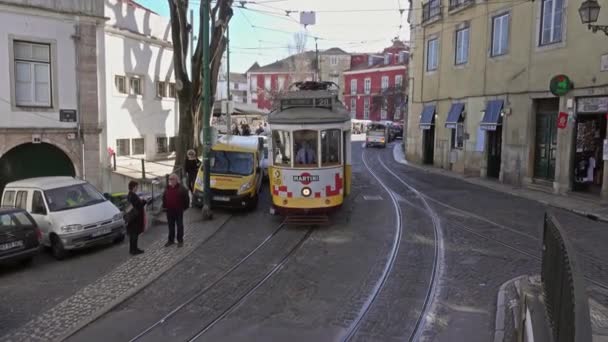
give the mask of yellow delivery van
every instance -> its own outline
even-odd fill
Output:
[[[222,136],[212,145],[211,158],[211,173],[210,178],[212,206],[243,208],[253,209],[257,206],[262,184],[263,172],[261,168],[261,163],[263,156],[263,141],[257,137],[249,136]],[[203,166],[200,167],[194,188],[193,205],[199,208],[203,208],[203,193],[204,189],[203,178]]]

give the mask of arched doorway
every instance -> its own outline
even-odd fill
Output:
[[[74,165],[68,156],[59,148],[53,145],[45,143],[35,144],[31,143],[27,143],[15,147],[3,155],[0,159],[0,195],[6,184],[16,180],[35,177],[52,176],[76,176]]]

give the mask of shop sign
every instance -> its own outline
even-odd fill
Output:
[[[557,127],[560,129],[564,129],[567,127],[568,117],[568,113],[564,112],[560,112],[558,116],[558,120]]]
[[[562,96],[568,93],[573,88],[573,84],[569,78],[565,75],[557,75],[552,78],[550,82],[550,89],[551,93],[557,96]]]
[[[586,98],[579,98],[577,101],[577,112],[582,113],[608,113],[608,97],[588,97]]]

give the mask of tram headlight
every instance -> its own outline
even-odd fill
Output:
[[[301,191],[302,196],[307,197],[308,197],[312,194],[312,190],[308,187],[304,187]]]

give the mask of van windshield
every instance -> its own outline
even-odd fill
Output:
[[[218,151],[211,151],[211,157],[213,162],[211,168],[211,173],[222,174],[249,175],[253,173],[253,168],[254,164],[253,153],[236,152]]]
[[[99,203],[104,202],[105,198],[91,185],[86,183],[53,189],[45,191],[45,195],[50,211],[53,212],[73,209],[93,205]]]

